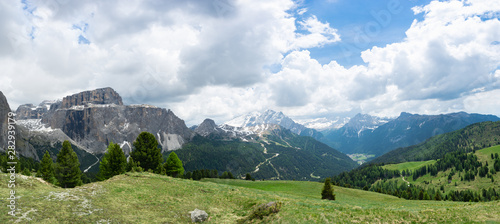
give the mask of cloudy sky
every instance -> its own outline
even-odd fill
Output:
[[[327,0],[323,1],[261,0],[212,0],[92,1],[50,0],[0,1],[0,89],[7,97],[12,108],[25,103],[37,104],[46,99],[58,99],[80,91],[111,86],[122,96],[126,104],[150,104],[171,109],[189,125],[198,124],[207,116],[221,123],[239,115],[258,110],[275,109],[299,120],[324,117],[351,116],[357,113],[394,117],[404,111],[413,113],[434,114],[461,111],[500,115],[500,5],[497,0],[440,1],[420,0]]]

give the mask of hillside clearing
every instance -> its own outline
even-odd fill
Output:
[[[423,161],[411,162],[407,162],[395,164],[390,164],[382,166],[382,168],[390,170],[397,170],[401,171],[406,170],[414,170],[419,168],[423,166],[427,166],[428,165],[433,164],[437,161],[435,160],[431,160],[427,161]]]

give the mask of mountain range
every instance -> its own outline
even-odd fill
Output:
[[[181,159],[185,160],[186,169],[218,169],[222,171],[230,171],[237,175],[245,175],[241,172],[250,172],[256,177],[264,179],[301,179],[308,180],[327,176],[352,169],[357,166],[349,157],[309,137],[299,136],[299,134],[316,135],[321,133],[298,124],[280,112],[267,111],[261,115],[263,119],[247,122],[239,127],[226,124],[217,126],[213,120],[208,119],[193,130],[186,127],[185,123],[170,110],[148,105],[124,105],[120,96],[112,88],[102,88],[66,96],[61,100],[43,101],[40,105],[26,104],[20,106],[16,109],[18,133],[17,144],[20,155],[40,160],[47,149],[54,160],[64,140],[69,140],[80,159],[82,171],[97,172],[98,163],[110,142],[119,143],[127,156],[132,149],[132,143],[140,132],[147,131],[155,135],[165,157],[169,152],[176,149]],[[0,94],[5,100],[0,103],[2,113],[7,114],[10,108],[4,96]],[[202,151],[208,142],[212,145],[209,151]],[[251,152],[255,154],[254,160],[244,156]],[[299,164],[291,163],[290,160],[300,160]],[[274,120],[275,125],[267,120]],[[2,126],[2,132],[7,129]],[[244,163],[240,158],[246,159]]]
[[[168,155],[169,151],[176,150],[187,158],[186,167],[199,170],[201,164],[213,164],[204,168],[234,171],[238,174],[251,171],[260,178],[285,178],[310,179],[319,176],[330,176],[339,172],[351,169],[357,166],[346,154],[362,153],[378,156],[397,148],[418,144],[433,136],[459,129],[471,124],[484,121],[498,121],[500,118],[491,115],[469,114],[463,112],[438,115],[423,115],[403,113],[396,119],[379,118],[365,114],[359,114],[349,119],[338,119],[334,122],[327,122],[328,129],[319,132],[295,121],[281,112],[270,110],[248,113],[219,125],[209,118],[191,129],[170,110],[149,105],[124,105],[119,94],[111,88],[103,88],[69,95],[60,100],[45,100],[37,106],[26,104],[19,106],[15,112],[18,120],[16,142],[20,155],[40,160],[47,149],[54,159],[64,140],[69,140],[80,158],[82,170],[96,172],[100,158],[110,142],[119,143],[127,156],[132,149],[132,143],[140,132],[147,131],[155,135],[164,155]],[[5,96],[0,92],[1,133],[6,133],[6,114],[11,111]],[[194,150],[201,150],[197,143],[205,145],[206,152],[221,155],[217,159],[228,160],[220,162],[204,161],[207,155],[197,154],[199,158],[183,153],[188,151],[193,155]],[[241,149],[246,147],[252,149],[255,156],[248,160],[245,166],[234,162],[238,156],[246,156]],[[307,124],[318,126],[320,119]],[[3,150],[7,144],[0,139],[0,145]],[[336,129],[331,128],[334,123],[338,125]],[[228,158],[223,152],[231,154]],[[316,169],[319,172],[308,172]]]
[[[492,115],[470,114],[464,112],[436,115],[423,115],[413,114],[402,112],[398,118],[394,119],[384,119],[373,117],[369,115],[357,115],[353,118],[343,127],[339,129],[330,131],[324,135],[321,141],[338,150],[347,154],[359,153],[368,154],[372,154],[376,157],[400,147],[405,147],[418,144],[433,136],[454,131],[475,123],[487,121],[498,121],[500,118]]]

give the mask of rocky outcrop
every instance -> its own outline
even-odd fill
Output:
[[[202,136],[206,136],[212,133],[222,131],[218,127],[213,120],[209,119],[205,119],[194,131],[198,134]]]
[[[107,87],[108,88],[103,88],[94,90],[81,92],[70,96],[63,97],[61,108],[63,109],[68,108],[75,106],[83,106],[91,104],[110,104],[123,105],[122,99],[116,91],[111,88]]]
[[[16,112],[16,116],[18,120],[31,119],[41,119],[50,109],[52,105],[53,104],[57,102],[55,101],[46,101],[48,100],[41,102],[38,106],[34,106],[33,104],[27,104],[21,105],[17,108]]]
[[[194,134],[193,130],[188,129],[183,120],[179,119],[171,110],[156,107],[148,105],[123,105],[121,98],[115,91],[110,88],[105,88],[92,91],[88,91],[70,96],[64,98],[59,107],[57,104],[52,105],[50,110],[42,119],[42,123],[46,124],[53,129],[60,129],[72,139],[93,153],[101,153],[105,151],[110,142],[119,143],[127,155],[132,149],[132,143],[142,131],[146,131],[155,135],[164,152],[165,151],[178,149],[192,138]]]
[[[11,111],[8,103],[6,98],[0,90],[0,149],[4,152],[7,146],[7,142],[8,120],[8,113]]]
[[[197,209],[194,209],[196,210],[190,212],[190,214],[192,222],[201,222],[205,221],[208,217],[208,215],[205,211]]]

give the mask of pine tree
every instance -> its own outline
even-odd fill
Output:
[[[430,197],[427,191],[425,191],[424,194],[423,200],[430,200]]]
[[[333,188],[330,182],[331,182],[331,180],[330,178],[326,178],[324,185],[324,186],[321,193],[322,197],[322,199],[335,200],[335,194],[333,192]]]
[[[439,201],[443,200],[442,199],[442,198],[441,194],[438,190],[435,195],[434,200]]]
[[[76,154],[72,149],[70,142],[66,140],[63,144],[61,151],[57,154],[55,173],[59,186],[66,188],[72,188],[78,186],[82,184],[81,176],[80,163]]]
[[[118,144],[114,144],[111,142],[108,147],[107,150],[100,163],[99,169],[98,180],[105,180],[117,175],[121,174],[125,172],[127,167],[127,163],[125,155],[123,151]]]
[[[192,177],[192,173],[189,171],[185,173],[183,177],[185,179],[191,179]]]
[[[168,157],[166,162],[164,165],[165,170],[167,175],[174,177],[182,177],[184,173],[184,170],[182,162],[178,157],[175,152],[171,152]]]
[[[424,198],[424,194],[423,190],[420,190],[419,194],[418,195],[418,200],[423,200]]]
[[[158,147],[158,143],[154,135],[150,133],[146,132],[142,132],[133,143],[134,149],[130,154],[133,159],[138,165],[138,166],[142,167],[144,171],[152,170],[157,173],[161,172],[160,168],[163,161],[163,157],[161,153],[161,149]]]
[[[48,182],[54,184],[56,183],[55,175],[54,170],[54,166],[53,161],[48,151],[46,151],[43,157],[41,162],[40,167],[39,173],[42,178],[43,179]]]
[[[252,178],[250,174],[251,173],[247,173],[245,179],[246,180],[252,180]]]

